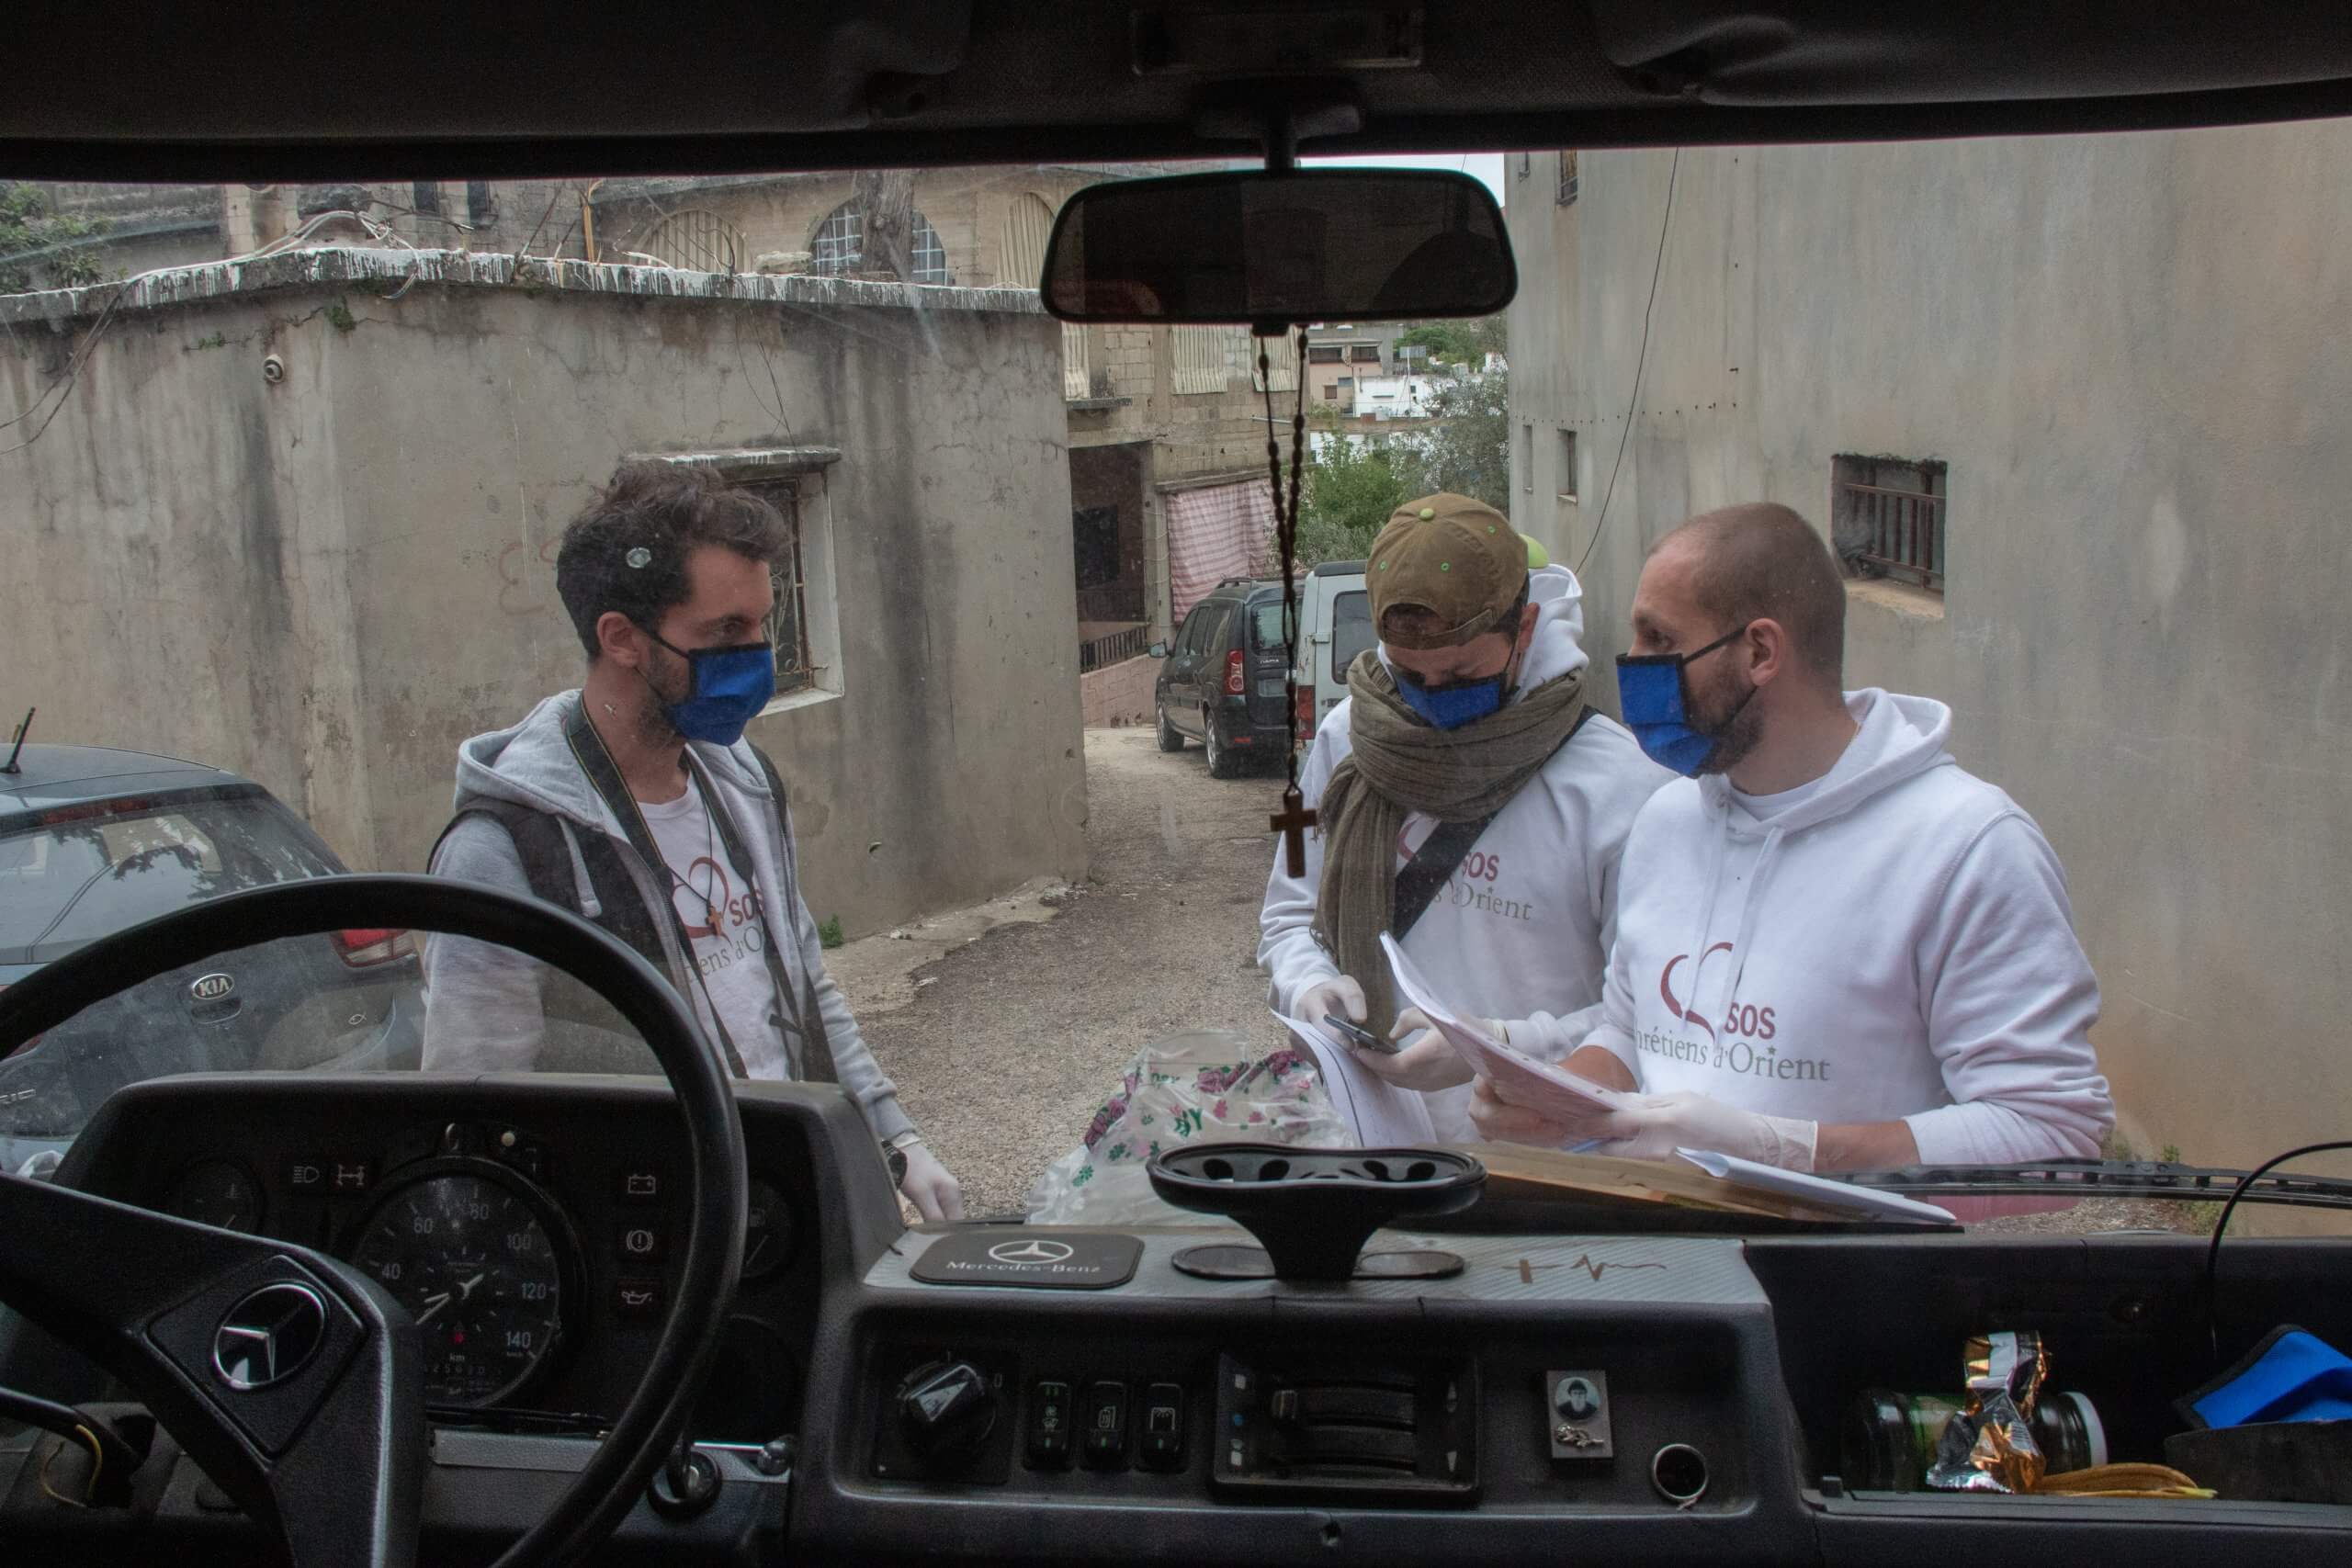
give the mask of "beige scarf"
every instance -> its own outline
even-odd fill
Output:
[[[1324,849],[1314,933],[1345,975],[1357,980],[1366,993],[1370,1028],[1385,1035],[1395,1021],[1393,985],[1377,938],[1393,924],[1399,835],[1408,814],[1419,811],[1445,822],[1476,820],[1497,814],[1566,741],[1584,710],[1582,669],[1549,680],[1485,717],[1451,730],[1436,728],[1414,713],[1396,692],[1395,676],[1369,649],[1349,668],[1351,754],[1335,768],[1316,807]]]

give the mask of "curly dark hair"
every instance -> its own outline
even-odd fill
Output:
[[[558,592],[592,663],[601,655],[596,625],[605,612],[616,612],[651,630],[667,610],[690,597],[685,561],[696,547],[714,544],[771,567],[789,551],[789,536],[780,513],[755,491],[731,487],[708,469],[655,460],[624,462],[603,491],[564,530],[556,563]],[[630,565],[630,557],[641,549],[643,565]]]

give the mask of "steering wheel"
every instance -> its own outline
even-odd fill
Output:
[[[340,1261],[309,1248],[173,1218],[34,1179],[0,1173],[0,1300],[119,1377],[220,1487],[281,1538],[293,1568],[332,1563],[405,1568],[415,1561],[426,1440],[420,1337],[409,1314],[376,1283]],[[0,994],[0,1055],[123,988],[228,949],[341,929],[393,926],[491,941],[564,970],[599,992],[642,1037],[665,1070],[687,1125],[690,1215],[680,1288],[643,1379],[599,1448],[544,1517],[497,1559],[497,1568],[571,1562],[612,1535],[676,1442],[711,1368],[738,1280],[746,1213],[747,1166],[731,1089],[677,994],[640,955],[576,915],[485,887],[412,875],[348,875],[281,884],[208,901],[114,934],[59,961]],[[220,1337],[243,1333],[286,1342],[292,1369],[256,1383],[253,1359],[219,1360]]]

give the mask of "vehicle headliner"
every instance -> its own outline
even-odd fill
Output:
[[[1186,14],[1300,12],[1279,4],[1106,4],[1100,0],[861,0],[816,10],[737,0],[663,9],[657,29],[640,10],[530,3],[382,7],[259,0],[226,27],[211,9],[133,1],[107,7],[103,26],[80,6],[32,7],[12,22],[17,73],[0,106],[0,167],[19,177],[219,180],[649,174],[1250,154],[1269,103],[1296,110],[1307,154],[1890,139],[2138,129],[2352,114],[2352,35],[2338,8],[2295,0],[1988,0],[1966,6],[1884,7],[1874,0],[1599,0],[1542,7],[1504,0],[1435,0],[1423,6],[1306,6],[1305,11],[1419,29],[1418,65],[1306,70],[1263,40],[1223,72],[1139,71],[1137,29],[1181,30]]]

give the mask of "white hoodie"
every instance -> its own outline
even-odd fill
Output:
[[[1824,778],[1778,796],[1740,796],[1722,776],[1675,782],[1643,809],[1623,857],[1623,898],[1599,1032],[1553,1023],[1554,1052],[1575,1032],[1619,1055],[1649,1092],[1693,1091],[1760,1113],[1835,1122],[1906,1120],[1926,1164],[1976,1164],[2096,1156],[2114,1111],[2086,1033],[2098,1015],[2098,985],[2075,936],[2062,868],[2036,823],[2001,790],[1963,772],[1946,750],[1951,714],[1939,702],[1871,689],[1846,694],[1860,732]]]
[[[1637,810],[1673,773],[1646,759],[1627,729],[1597,712],[1490,823],[1404,942],[1405,950],[1450,1005],[1475,1015],[1510,1019],[1574,1012],[1598,1005],[1617,919],[1619,861]],[[1259,962],[1271,976],[1270,1002],[1288,1015],[1303,990],[1340,972],[1312,933],[1324,850],[1319,832],[1309,836],[1303,877],[1288,876],[1278,847],[1261,910]],[[1531,573],[1530,596],[1540,615],[1513,696],[1589,663],[1581,645],[1580,586],[1566,567],[1548,567]],[[1335,706],[1320,725],[1301,775],[1307,804],[1316,805],[1335,766],[1351,752],[1351,698]],[[1473,1141],[1465,1087],[1429,1096],[1436,1134],[1442,1140]],[[1409,814],[1397,844],[1400,871],[1438,824],[1430,816]]]

